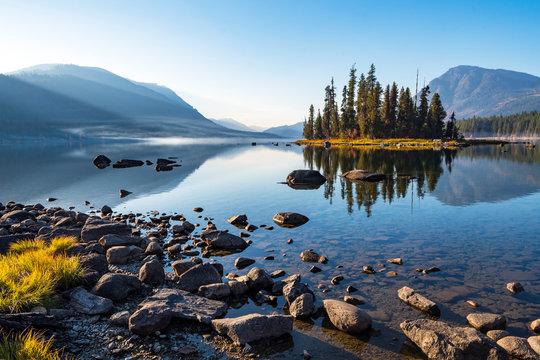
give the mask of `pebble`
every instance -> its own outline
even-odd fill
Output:
[[[292,244],[293,243],[293,239],[291,238],[290,237],[287,241],[287,244]]]
[[[350,293],[358,291],[358,289],[353,286],[349,285],[346,289],[347,292]]]
[[[403,265],[403,261],[402,258],[396,258],[392,259],[389,259],[388,262],[391,263],[398,265]]]
[[[474,301],[470,300],[467,300],[466,303],[471,306],[477,308],[475,307],[479,307],[479,304]]]
[[[363,265],[363,272],[367,274],[374,274],[376,273],[374,269],[370,266],[369,265],[365,265],[364,267]]]
[[[320,268],[316,266],[312,266],[309,271],[312,273],[317,273],[322,271],[322,269],[320,269]]]

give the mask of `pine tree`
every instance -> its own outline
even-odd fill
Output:
[[[387,85],[384,91],[381,116],[382,117],[381,136],[378,137],[384,137],[388,138],[390,134],[391,130],[392,123],[390,111],[390,87],[391,86]]]
[[[416,137],[425,138],[431,136],[431,130],[430,125],[428,120],[429,102],[428,98],[430,93],[429,86],[426,86],[421,89],[420,99],[420,103],[417,110],[417,119],[416,126],[414,130],[414,134],[411,134],[412,137]]]
[[[308,119],[304,121],[304,127],[303,134],[304,138],[309,140],[313,139],[314,133],[314,128],[313,130],[314,122],[314,108],[313,104],[311,104],[309,110],[309,114]]]
[[[343,111],[341,124],[342,126],[342,132],[343,136],[351,138],[356,132],[357,126],[355,104],[356,73],[356,70],[353,65],[350,70],[349,75],[349,81],[347,91],[347,97],[344,111]],[[345,99],[345,93],[344,96]]]
[[[431,102],[428,115],[428,125],[430,132],[429,136],[434,139],[436,138],[439,139],[443,137],[444,133],[444,119],[446,118],[447,114],[443,107],[440,97],[438,93],[434,93]]]
[[[388,111],[388,118],[390,122],[390,127],[389,136],[394,137],[395,137],[396,129],[397,114],[398,100],[398,94],[397,85],[394,81],[393,83],[390,92],[390,105]]]
[[[331,84],[325,88],[325,104],[323,109],[322,126],[324,137],[325,138],[339,137],[339,117],[338,110],[336,102],[334,80],[332,77]]]
[[[445,138],[450,139],[455,139],[454,134],[455,136],[455,129],[456,125],[455,112],[452,112],[451,116],[446,125]]]
[[[340,134],[338,134],[342,137],[346,137],[347,135],[346,125],[347,121],[347,109],[348,95],[348,91],[347,86],[344,86],[343,89],[342,94],[341,113],[340,120],[341,118],[340,125]]]
[[[314,134],[313,138],[316,139],[322,139],[324,138],[323,127],[323,121],[321,115],[320,109],[319,108],[318,113],[316,119],[314,123]]]
[[[410,137],[414,132],[415,125],[416,121],[416,113],[414,109],[414,103],[409,88],[404,89],[402,87],[399,96],[398,114],[396,123],[396,136],[400,138],[405,137]]]
[[[367,109],[368,89],[367,82],[365,78],[363,73],[362,73],[359,80],[358,85],[358,93],[356,107],[357,105],[357,121],[359,132],[361,137],[366,137],[367,135],[366,129],[367,113]]]

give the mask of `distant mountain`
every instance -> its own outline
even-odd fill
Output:
[[[303,130],[304,122],[299,122],[292,125],[287,125],[275,127],[272,127],[262,132],[265,133],[279,135],[279,136],[292,139],[303,139]]]
[[[487,69],[479,67],[462,65],[452,68],[441,76],[431,81],[429,85],[432,95],[435,91],[440,95],[447,113],[455,112],[458,118],[477,116],[504,115],[519,113],[525,111],[540,110],[540,77],[514,71],[499,69]]]
[[[217,124],[230,129],[241,131],[247,131],[254,132],[252,131],[258,132],[258,130],[252,128],[242,123],[230,118],[226,118],[222,119],[208,119],[210,120]]]
[[[210,121],[168,88],[154,84],[135,82],[99,68],[57,64],[36,66],[0,76],[0,138],[39,138],[64,137],[68,134],[86,137],[106,137],[110,138],[121,137],[135,138],[164,137],[259,137],[263,134],[241,132],[225,128]]]

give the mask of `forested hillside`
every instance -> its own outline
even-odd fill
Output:
[[[476,117],[460,120],[456,123],[459,129],[465,136],[508,136],[512,135],[517,136],[540,136],[540,112],[535,111],[525,112],[517,114],[502,116]]]

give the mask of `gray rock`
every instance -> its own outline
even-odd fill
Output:
[[[540,336],[532,336],[527,339],[530,347],[538,354],[540,354]]]
[[[140,309],[131,316],[129,320],[129,328],[133,333],[141,335],[149,335],[168,326],[172,318],[177,318],[197,321],[208,325],[212,319],[224,315],[227,309],[227,304],[221,301],[212,300],[177,289],[162,289],[139,305]]]
[[[370,328],[372,321],[371,317],[367,313],[353,305],[337,300],[324,300],[323,303],[324,308],[332,324],[337,328],[342,331],[353,334],[361,333]]]
[[[93,241],[99,240],[102,236],[106,235],[111,234],[117,235],[123,237],[131,237],[132,234],[131,229],[127,224],[105,220],[95,217],[89,217],[86,222],[82,229],[81,236],[83,242],[87,243]]]
[[[286,180],[287,184],[292,185],[302,185],[307,184],[312,185],[316,185],[320,186],[326,182],[326,178],[317,171],[315,170],[295,170],[288,174]]]
[[[165,278],[165,274],[163,266],[158,260],[151,260],[144,263],[139,271],[139,280],[143,283],[154,285],[160,285],[164,282]]]
[[[277,299],[277,297],[273,295],[269,292],[265,290],[259,290],[255,296],[256,301],[260,303],[276,303]]]
[[[112,315],[111,316],[108,321],[111,326],[122,327],[128,327],[130,315],[129,311],[125,310],[127,311],[124,311],[118,312]]]
[[[99,243],[106,249],[110,248],[114,246],[128,246],[132,245],[139,246],[141,242],[141,238],[132,236],[120,236],[113,234],[103,235],[99,240]]]
[[[507,351],[508,354],[515,358],[523,360],[540,360],[540,355],[535,352],[531,347],[527,339],[519,337],[511,336],[507,336],[497,341],[497,344]]]
[[[242,228],[246,227],[248,224],[247,220],[248,220],[246,215],[244,214],[242,215],[240,215],[234,216],[226,220],[229,222],[229,223],[237,227]]]
[[[247,277],[247,284],[250,289],[255,290],[272,288],[274,282],[270,275],[266,270],[256,267],[254,267],[248,272]]]
[[[272,287],[272,293],[278,295],[282,295],[284,286],[290,283],[298,280],[300,282],[301,278],[299,274],[293,274],[282,280],[275,281],[273,286]]]
[[[179,225],[174,225],[172,228],[173,234],[184,235],[188,235],[192,232],[194,231],[195,227],[194,225],[187,221],[184,221],[183,224]]]
[[[462,327],[451,325],[441,321],[435,321],[427,319],[420,319],[412,321],[404,321],[399,325],[407,337],[420,348],[429,359],[438,360],[456,359],[467,360],[487,359],[492,360],[501,359],[509,359],[504,350],[493,341],[475,329],[468,327]]]
[[[294,228],[302,225],[308,222],[309,218],[301,214],[296,213],[292,212],[281,212],[274,215],[273,220],[276,224],[282,227],[290,228]]]
[[[229,296],[231,292],[231,290],[228,284],[216,283],[217,284],[212,284],[200,286],[198,292],[199,295],[209,299],[220,299],[225,298]]]
[[[209,230],[211,231],[206,231],[201,234],[201,239],[208,244],[211,248],[229,250],[244,250],[249,244],[241,238],[235,235],[219,230]]]
[[[524,289],[522,285],[518,282],[509,282],[511,283],[507,283],[507,289],[510,293],[515,294],[522,292]]]
[[[1,221],[10,221],[13,223],[11,224],[19,223],[25,220],[29,219],[34,220],[34,216],[29,212],[24,210],[16,210],[5,213],[0,218]]]
[[[178,260],[174,262],[173,262],[171,266],[174,272],[177,276],[180,276],[188,270],[192,268],[198,264],[190,260]]]
[[[109,264],[124,265],[128,263],[132,250],[130,246],[115,246],[108,249],[106,255],[107,261]]]
[[[102,216],[105,216],[109,215],[113,213],[113,210],[108,205],[104,205],[101,209],[100,211],[101,211]]]
[[[186,271],[179,276],[178,284],[180,289],[187,291],[193,292],[198,290],[200,286],[217,283],[222,283],[221,276],[214,266],[209,263],[203,263],[195,266]]]
[[[97,295],[110,299],[114,301],[119,301],[125,299],[130,293],[138,291],[140,288],[140,282],[137,277],[131,275],[112,273],[107,273],[101,277],[97,284],[93,287],[92,292]]]
[[[88,269],[94,270],[101,274],[102,274],[108,271],[108,265],[107,260],[105,255],[94,253],[90,253],[80,257],[80,263],[83,268]]]
[[[302,283],[300,277],[298,276],[287,282],[285,284],[283,287],[283,294],[288,303],[292,304],[300,295],[308,293],[314,296],[313,292],[310,290],[306,284]]]
[[[148,255],[155,255],[159,256],[163,255],[163,249],[160,244],[156,241],[153,241],[149,243],[145,250],[145,254]]]
[[[438,306],[432,301],[428,299],[421,295],[417,294],[414,290],[410,288],[405,286],[398,290],[398,295],[401,300],[407,304],[416,308],[428,314],[436,317],[440,316],[440,310]]]
[[[293,320],[293,316],[275,315],[270,315],[250,314],[241,317],[233,318],[212,320],[212,327],[220,334],[226,335],[237,344],[244,344],[263,339],[279,337],[292,331]]]
[[[472,313],[467,316],[467,320],[470,325],[476,329],[482,332],[486,332],[490,330],[504,330],[506,327],[506,318],[502,315],[487,313]]]
[[[491,331],[487,331],[486,336],[495,342],[507,336],[510,336],[510,332],[509,334],[506,330],[489,330]]]
[[[254,263],[255,263],[255,260],[253,259],[242,257],[240,257],[235,260],[235,266],[237,269],[241,269],[245,268]]]
[[[300,257],[303,262],[316,263],[322,263],[324,264],[328,262],[328,259],[324,256],[320,255],[311,249],[310,250],[306,250],[301,252]]]
[[[283,270],[278,270],[274,271],[270,274],[272,278],[273,279],[274,279],[285,276],[286,274],[287,273]]]
[[[366,181],[371,182],[385,180],[386,176],[382,174],[368,171],[364,170],[352,170],[342,174],[341,177],[343,177],[349,180],[354,181]]]
[[[86,290],[82,287],[78,287],[71,292],[70,297],[70,304],[77,312],[85,314],[90,315],[106,314],[111,312],[113,308],[113,304],[112,300],[99,296],[92,294]]]
[[[350,304],[355,305],[361,305],[366,303],[366,299],[361,296],[357,295],[347,295],[346,297],[345,295],[343,301]]]
[[[107,167],[111,164],[111,161],[107,156],[103,155],[99,155],[94,158],[93,163],[98,169],[103,169]]]
[[[308,317],[315,311],[314,302],[314,296],[309,293],[304,293],[296,298],[289,306],[289,310],[290,314],[296,318],[301,317]]]
[[[246,282],[234,280],[230,280],[227,284],[229,286],[230,290],[230,294],[235,297],[239,297],[239,296],[243,295],[249,291],[249,288]]]

